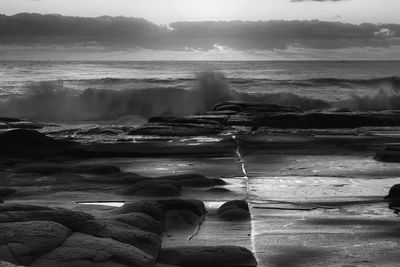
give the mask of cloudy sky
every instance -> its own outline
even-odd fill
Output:
[[[67,0],[0,0],[0,32],[0,59],[103,59],[153,60],[187,59],[202,60],[215,59],[226,60],[335,59],[400,59],[400,0],[394,0]],[[19,13],[38,13],[36,14],[18,14]]]

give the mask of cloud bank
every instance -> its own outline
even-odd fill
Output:
[[[315,20],[309,21],[222,21],[178,22],[172,23],[168,26],[157,25],[144,19],[123,17],[112,17],[106,16],[93,18],[32,14],[23,13],[12,16],[0,15],[0,59],[10,58],[19,53],[25,55],[49,52],[53,55],[73,53],[87,56],[91,53],[114,55],[122,52],[147,51],[169,51],[175,53],[182,53],[227,52],[238,51],[255,55],[277,53],[281,51],[313,51],[335,52],[345,49],[369,51],[373,48],[381,54],[384,48],[391,51],[400,47],[400,24],[384,24],[380,25],[367,23],[358,25],[338,22],[327,22]]]

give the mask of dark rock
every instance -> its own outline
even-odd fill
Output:
[[[171,196],[179,196],[181,191],[180,185],[175,181],[159,179],[152,180],[147,180],[141,181],[135,184],[129,188],[125,191],[126,193],[138,196],[164,196],[162,197]]]
[[[162,226],[160,222],[152,217],[144,213],[138,212],[134,212],[132,213],[128,213],[119,215],[115,215],[107,218],[105,219],[111,219],[122,222],[131,226],[133,226],[145,231],[157,234],[161,234],[162,228]]]
[[[76,144],[62,140],[56,140],[36,131],[32,130],[22,129],[15,129],[4,132],[0,134],[0,147],[2,148],[0,151],[0,156],[8,158],[12,157],[15,158],[41,158],[54,156],[60,153],[67,151],[72,150],[71,146]]]
[[[43,206],[39,206],[26,204],[6,203],[0,205],[0,215],[2,212],[19,211],[32,211],[47,210],[51,210],[51,208]]]
[[[36,267],[65,266],[68,267],[82,266],[89,267],[126,267],[130,266],[145,267],[154,266],[155,260],[153,257],[142,251],[134,246],[116,241],[110,238],[100,238],[81,233],[73,233],[61,246],[46,254],[29,266]]]
[[[201,221],[202,221],[201,216],[198,215],[191,211],[187,209],[182,209],[178,210],[172,209],[174,210],[167,210],[165,214],[164,230],[168,232],[169,231],[178,231],[184,229],[190,229],[197,228]]]
[[[211,119],[204,118],[187,116],[188,117],[153,117],[148,120],[148,123],[169,123],[196,124],[202,124],[221,125],[218,121]]]
[[[395,184],[394,187],[393,185],[389,191],[389,193],[386,197],[385,195],[385,199],[399,198],[399,202],[400,200],[400,184]]]
[[[0,117],[0,122],[5,123],[16,122],[20,122],[21,120],[16,118]]]
[[[17,191],[11,188],[0,188],[0,197],[5,197],[16,192]]]
[[[204,247],[197,247],[193,246],[191,247],[177,247],[162,249],[158,262],[167,264],[176,265],[184,267],[205,267],[203,266],[212,267],[250,267],[257,266],[256,260],[251,252],[247,249],[242,247],[228,246]]]
[[[223,127],[216,125],[204,124],[182,123],[150,123],[139,127],[135,129],[128,134],[133,135],[146,135],[169,136],[192,136],[213,135],[221,133],[224,129]]]
[[[203,202],[199,200],[189,199],[171,199],[167,200],[161,200],[157,201],[164,207],[164,210],[182,210],[186,209],[189,210],[199,216],[206,214],[206,210]]]
[[[225,203],[219,208],[217,212],[219,216],[225,220],[235,221],[236,220],[249,220],[250,218],[250,214],[247,202],[242,200],[233,200],[235,201],[230,201]]]
[[[292,106],[279,105],[275,104],[256,103],[244,102],[232,101],[229,101],[221,103],[215,105],[213,109],[215,111],[224,111],[228,110],[240,112],[248,112],[269,113],[273,113],[296,112],[302,112],[299,108]]]
[[[215,178],[211,179],[199,174],[179,174],[181,175],[163,176],[156,178],[159,180],[165,179],[166,180],[170,180],[179,181],[179,184],[183,186],[190,187],[211,187],[217,185],[222,185],[226,183],[221,179],[219,179]]]
[[[232,192],[232,191],[226,188],[220,187],[214,187],[216,188],[211,188],[206,190],[207,192],[216,193],[228,193]]]
[[[42,124],[33,122],[25,121],[20,121],[18,122],[12,122],[8,123],[9,128],[27,129],[31,129],[32,130],[37,129],[41,129],[45,126]]]
[[[66,164],[50,162],[46,162],[38,161],[38,162],[16,165],[14,172],[17,173],[35,173],[45,175],[65,173],[93,174],[98,175],[104,175],[117,173],[121,172],[119,168],[111,165],[78,165]]]
[[[14,147],[23,148],[29,147],[30,148],[52,148],[60,144],[59,142],[45,135],[33,130],[19,129],[7,131],[0,134],[0,146],[3,148],[10,148]]]
[[[147,214],[148,215],[156,220],[161,221],[163,221],[164,212],[164,208],[163,205],[158,202],[154,200],[149,200],[147,201],[142,201],[126,203],[121,207],[114,210],[113,211],[112,213],[117,214],[126,214],[134,212],[138,212]]]
[[[44,254],[59,246],[68,236],[70,234],[70,230],[59,224],[54,222],[42,221],[37,221],[33,222],[24,222],[0,223],[0,259],[16,264],[27,265]]]
[[[166,200],[155,200],[141,201],[129,203],[125,203],[122,207],[116,209],[111,213],[118,214],[125,214],[135,212],[141,212],[146,214],[161,222],[164,220],[164,213],[169,210],[181,210],[185,209],[189,210],[195,214],[201,216],[205,214],[206,210],[203,202],[199,200],[183,199],[168,199]]]
[[[65,209],[56,209],[52,210],[45,210],[23,211],[12,211],[4,212],[0,213],[0,223],[11,222],[36,221],[49,221],[56,222],[65,226],[74,231],[79,230],[80,226],[90,220],[95,219],[92,215],[82,212],[78,212],[72,211]]]

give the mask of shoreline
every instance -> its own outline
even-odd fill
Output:
[[[126,138],[149,136],[135,143],[124,141],[108,144],[82,144],[73,140],[55,139],[27,129],[0,135],[2,147],[0,165],[2,184],[0,192],[0,227],[30,233],[40,225],[56,229],[64,237],[57,240],[48,233],[38,232],[35,237],[55,241],[44,248],[28,243],[29,253],[16,244],[27,244],[20,238],[6,236],[4,250],[12,253],[0,253],[0,260],[31,266],[49,266],[54,263],[114,266],[203,266],[205,257],[211,261],[206,266],[266,266],[319,266],[356,265],[387,266],[398,262],[399,243],[398,236],[398,216],[388,207],[390,201],[383,199],[393,185],[399,182],[400,167],[396,145],[400,138],[396,131],[381,126],[400,126],[400,114],[385,112],[360,118],[359,114],[336,111],[322,111],[306,119],[303,113],[287,106],[263,105],[229,102],[219,106],[219,110],[183,117],[160,117],[130,131]],[[99,201],[124,202],[124,206],[84,205],[78,203]],[[310,129],[317,122],[337,127]],[[80,255],[70,248],[82,249],[81,244],[86,244],[87,251]],[[305,126],[299,128],[299,119]]]

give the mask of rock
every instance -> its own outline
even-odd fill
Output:
[[[163,176],[156,178],[159,180],[169,180],[178,181],[180,185],[187,187],[212,187],[216,185],[222,185],[227,183],[221,179],[219,179],[215,178],[211,179],[199,174],[179,174],[181,175]]]
[[[161,234],[162,228],[162,226],[160,222],[156,220],[152,217],[144,213],[138,212],[131,212],[133,213],[128,213],[119,215],[115,215],[110,217],[105,218],[107,219],[111,219],[122,222],[131,226],[133,226],[144,231],[145,231],[157,234]]]
[[[149,123],[139,127],[135,129],[128,134],[133,135],[146,135],[169,136],[192,136],[213,135],[221,133],[225,129],[218,125],[204,124],[182,123]]]
[[[199,216],[205,215],[206,210],[203,202],[199,200],[183,199],[168,199],[166,200],[155,200],[141,201],[129,203],[126,203],[121,207],[113,210],[112,213],[117,214],[125,214],[135,212],[141,212],[146,214],[163,223],[165,212],[169,210],[182,210],[186,209],[190,211]]]
[[[148,123],[179,123],[186,124],[184,123],[195,124],[203,124],[220,125],[220,122],[216,120],[198,117],[190,116],[187,116],[183,117],[153,117],[148,120]]]
[[[191,211],[187,209],[182,209],[180,210],[170,210],[166,211],[165,216],[165,224],[164,222],[165,227],[164,231],[175,231],[183,229],[190,229],[197,228],[201,221],[202,221],[200,216]]]
[[[161,240],[156,234],[144,231],[137,228],[118,221],[110,220],[93,220],[87,222],[79,227],[79,231],[88,234],[93,235],[98,237],[111,238],[120,242],[132,245],[142,250],[153,257],[157,257],[161,246]]]
[[[17,191],[11,188],[0,188],[0,197],[5,197],[16,192]]]
[[[23,211],[16,211],[0,212],[0,223],[9,222],[37,221],[50,221],[59,223],[70,229],[74,231],[79,230],[81,226],[88,221],[94,219],[94,217],[87,213],[75,211],[71,211],[66,209],[56,209],[52,210],[45,210]]]
[[[61,143],[43,134],[33,130],[19,129],[7,131],[0,134],[0,146],[3,148],[10,148],[14,147],[21,148],[52,148],[59,145]]]
[[[19,211],[30,211],[47,210],[51,210],[51,208],[43,206],[39,206],[26,204],[8,203],[3,203],[5,204],[0,204],[0,215],[2,212]]]
[[[171,196],[179,196],[181,192],[180,186],[176,181],[157,179],[152,180],[147,180],[141,181],[128,188],[125,193],[134,195],[139,196],[160,196],[164,197]]]
[[[161,204],[154,200],[150,200],[146,201],[144,200],[142,201],[141,201],[126,203],[121,207],[113,210],[112,213],[117,214],[128,214],[134,212],[138,212],[146,214],[158,221],[163,221],[164,212],[164,208]]]
[[[386,197],[385,195],[385,199],[400,198],[400,184],[396,184],[390,188],[389,193]]]
[[[226,188],[220,187],[214,187],[216,188],[211,188],[206,190],[207,192],[214,193],[231,193],[232,191]]]
[[[249,220],[250,218],[250,214],[247,202],[242,200],[234,200],[225,203],[220,207],[219,207],[217,212],[219,216],[225,220],[233,221],[240,220]]]
[[[73,233],[61,246],[46,254],[31,264],[32,267],[48,267],[52,266],[75,267],[79,266],[92,267],[126,267],[130,266],[145,267],[154,266],[155,260],[153,257],[142,251],[134,246],[116,241],[110,238],[100,238],[81,233]]]
[[[158,261],[160,263],[182,266],[183,267],[205,267],[203,266],[212,267],[253,267],[257,266],[256,260],[251,252],[247,248],[233,246],[199,247],[193,246],[191,247],[177,247],[162,249]]]
[[[0,122],[5,123],[20,122],[21,120],[16,118],[2,117],[0,117]]]
[[[206,214],[206,210],[203,202],[199,200],[189,199],[171,199],[167,200],[159,200],[158,202],[163,205],[165,211],[170,210],[182,210],[186,209],[189,210],[195,214],[199,216]]]
[[[228,110],[240,112],[244,112],[273,113],[277,113],[298,112],[302,112],[299,108],[292,106],[278,105],[274,104],[256,103],[245,102],[231,101],[226,101],[228,102],[219,103],[214,106],[213,110],[216,111],[224,111]]]
[[[78,165],[67,164],[50,162],[38,161],[38,162],[23,164],[16,165],[14,172],[17,173],[35,173],[43,175],[59,174],[64,173],[92,174],[97,175],[103,175],[119,173],[122,171],[119,168],[111,165],[90,165],[86,164]]]
[[[58,223],[45,221],[36,221],[34,222],[24,222],[0,223],[0,259],[16,264],[27,265],[44,254],[52,250],[62,244],[63,241],[67,238],[71,231]]]

